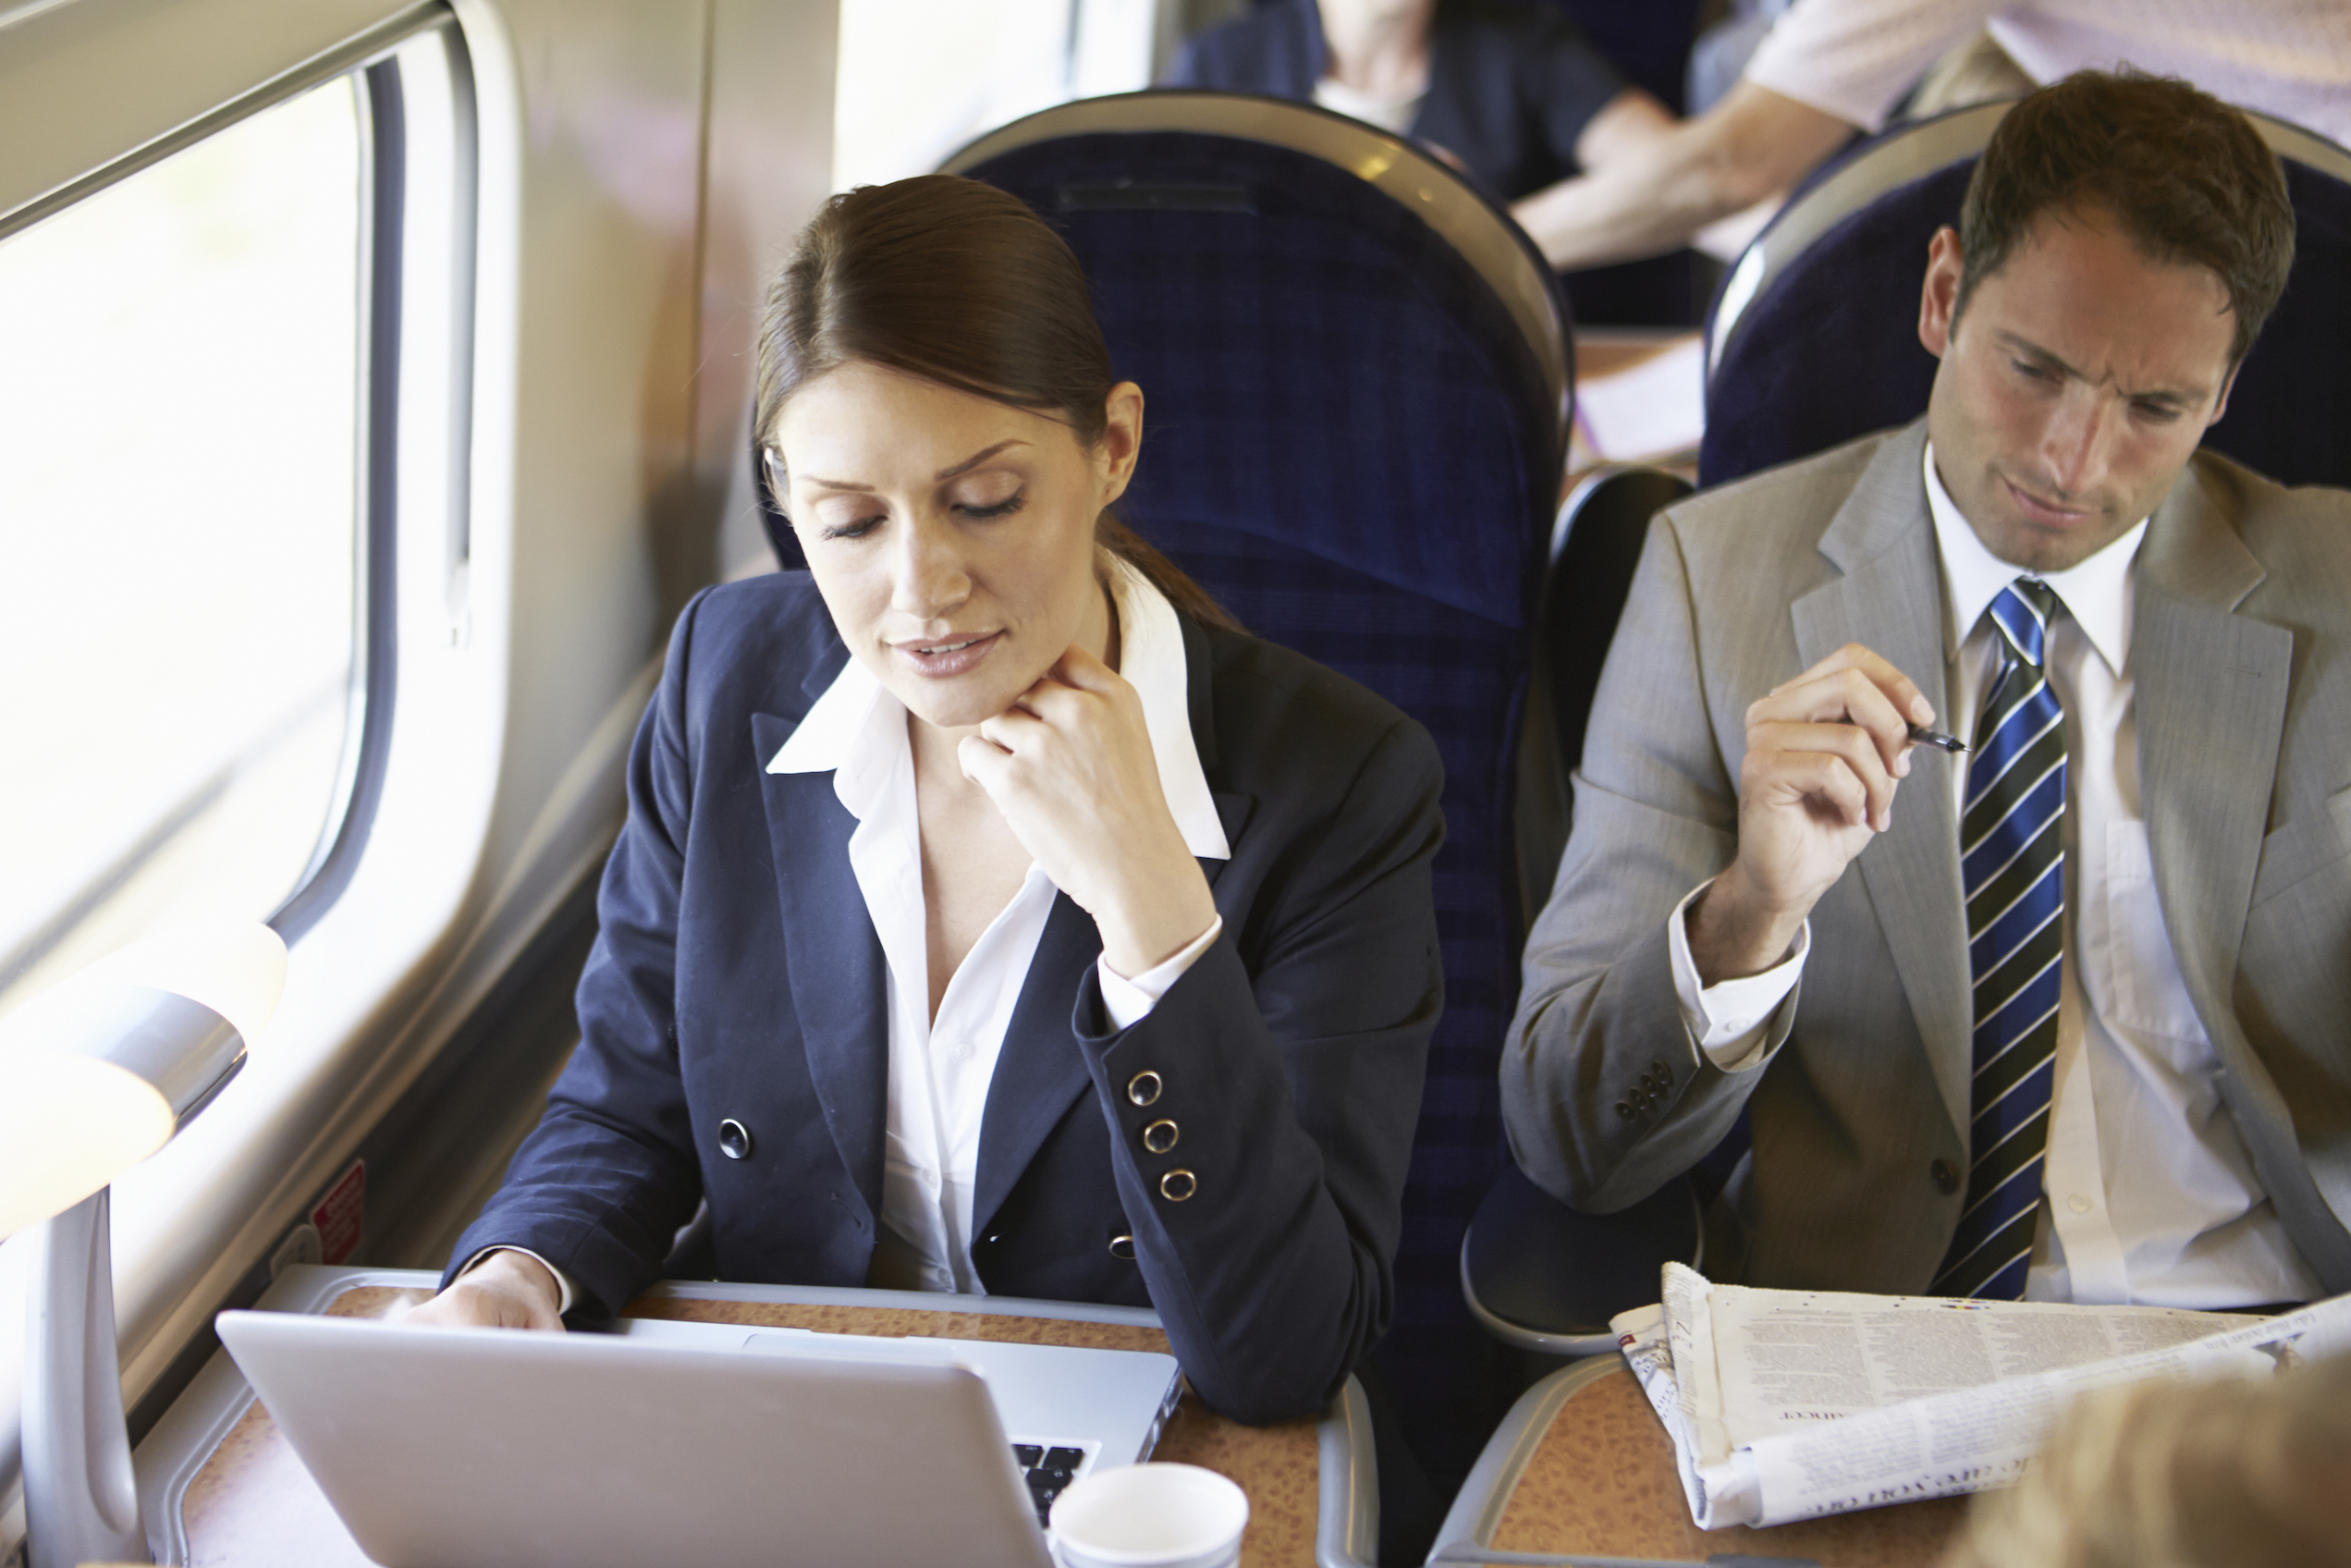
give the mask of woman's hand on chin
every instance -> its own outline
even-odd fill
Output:
[[[1088,651],[1073,645],[1043,678],[958,746],[963,774],[982,786],[1035,862],[1097,923],[1108,963],[1120,976],[1136,977],[1179,953],[1209,928],[1217,914],[1207,884],[1166,803],[1140,698],[1131,685]]]

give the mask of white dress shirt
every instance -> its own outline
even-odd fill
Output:
[[[885,959],[889,1064],[882,1216],[875,1282],[893,1287],[985,1293],[970,1255],[982,1121],[998,1056],[1058,890],[1033,864],[1020,890],[980,936],[945,988],[936,1019],[930,1015],[925,907],[908,712],[863,665],[852,657],[767,766],[771,773],[833,771],[840,802],[858,821],[848,845],[849,858]],[[1190,850],[1199,858],[1229,859],[1230,850],[1196,753],[1190,726],[1186,661],[1180,623],[1166,597],[1132,569],[1114,561],[1108,574],[1120,631],[1120,674],[1138,691],[1167,802]],[[1123,1030],[1141,1019],[1220,933],[1220,918],[1181,953],[1132,980],[1097,961],[1100,989],[1113,1026]]]
[[[2073,570],[2041,575],[2065,606],[2050,630],[2047,669],[2064,709],[2068,758],[2064,951],[2043,1203],[2026,1292],[2027,1299],[2210,1308],[2310,1299],[2322,1292],[2256,1179],[2249,1155],[2219,1095],[2217,1057],[2186,992],[2156,897],[2138,785],[2134,684],[2128,663],[2136,559],[2146,521]],[[1984,692],[2001,659],[1998,633],[1984,612],[2020,571],[1991,555],[1944,491],[1929,446],[1922,477],[1937,534],[1945,601],[1946,729],[1971,739]],[[1684,900],[1668,925],[1676,986],[1695,1045],[1725,1072],[1762,1067],[1790,1030],[1809,930],[1778,968],[1700,990],[1684,927]],[[1966,757],[1944,768],[1955,800],[1965,806]],[[1931,757],[1908,781],[1914,790],[1930,779]]]
[[[2222,100],[2304,125],[2339,141],[2351,140],[2351,6],[2332,0],[1796,0],[1762,40],[1745,68],[1745,79],[1872,131],[1940,55],[1985,30],[2029,79],[2045,86],[2078,69],[2128,63],[2153,73],[2183,78]]]

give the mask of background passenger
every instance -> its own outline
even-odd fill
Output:
[[[2176,80],[2083,73],[2026,99],[1998,127],[1970,182],[1960,222],[1931,240],[1917,330],[1940,363],[1924,419],[1687,500],[1653,523],[1595,700],[1560,878],[1532,937],[1502,1078],[1504,1114],[1521,1166],[1558,1197],[1596,1212],[1621,1209],[1694,1167],[1746,1120],[1753,1136],[1708,1221],[1710,1272],[1760,1285],[2217,1307],[2272,1304],[2351,1289],[2351,495],[2279,486],[2198,446],[2288,275],[2294,222],[2279,165],[2241,114]],[[1975,743],[1962,757],[1911,744],[1908,724],[1937,724]]]
[[[2331,0],[1795,0],[1760,43],[1738,83],[1709,110],[1665,133],[1628,142],[1621,158],[1586,160],[1590,172],[1517,202],[1512,212],[1556,267],[1575,268],[1659,253],[1684,245],[1708,226],[1782,193],[1857,131],[1876,132],[1932,65],[1988,29],[1996,67],[2014,70],[2021,88],[2119,62],[2187,80],[2215,95],[2351,143],[2351,6]],[[1985,62],[1979,51],[1965,65],[1979,72]]]
[[[1316,103],[1428,145],[1506,202],[1582,172],[1612,165],[1674,123],[1657,98],[1627,83],[1610,62],[1587,44],[1555,6],[1524,0],[1276,0],[1194,40],[1182,54],[1167,85],[1253,92]]]
[[[2258,1381],[2172,1381],[2100,1390],[2083,1397],[2063,1415],[2027,1478],[2013,1488],[1977,1494],[1966,1525],[1944,1568],[2351,1568],[2351,1530],[2345,1529],[2345,1497],[2351,1492],[2351,1359],[2337,1357],[2284,1376]]]
[[[974,181],[927,176],[836,197],[803,233],[771,293],[761,339],[757,433],[811,568],[710,589],[682,614],[629,765],[630,815],[603,878],[599,935],[577,993],[582,1041],[499,1191],[464,1238],[425,1320],[555,1327],[559,1311],[609,1317],[655,1279],[674,1234],[706,1197],[720,1276],[737,1280],[986,1292],[1156,1307],[1193,1387],[1225,1414],[1257,1422],[1318,1412],[1390,1320],[1402,1190],[1441,984],[1429,864],[1441,837],[1439,763],[1425,730],[1375,696],[1295,655],[1243,634],[1188,579],[1109,518],[1140,448],[1143,394],[1115,377],[1071,251],[1019,200]]]

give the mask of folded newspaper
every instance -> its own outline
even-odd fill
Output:
[[[1662,1302],[1613,1318],[1624,1356],[1671,1437],[1690,1510],[1699,1528],[1765,1525],[2008,1485],[2019,1477],[2063,1403],[2084,1389],[2167,1376],[2268,1376],[2351,1348],[2351,1295],[2271,1317],[2157,1309],[1779,1291],[1716,1285],[1682,1265],[1665,1267]]]

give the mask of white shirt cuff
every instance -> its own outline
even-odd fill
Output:
[[[553,1276],[559,1288],[558,1316],[567,1315],[571,1311],[575,1297],[574,1287],[566,1274],[533,1251],[517,1246],[498,1245],[484,1248],[467,1260],[453,1278],[452,1282],[471,1271],[494,1254],[500,1252],[514,1252],[536,1261]]]
[[[1721,1072],[1751,1071],[1786,1036],[1794,1010],[1782,1007],[1798,984],[1809,943],[1809,921],[1800,927],[1788,957],[1774,967],[1756,975],[1728,979],[1703,988],[1688,944],[1685,914],[1691,903],[1711,884],[1711,879],[1684,897],[1669,917],[1668,939],[1676,993],[1692,1043]]]
[[[1220,914],[1200,937],[1166,961],[1133,979],[1119,975],[1108,964],[1107,955],[1097,960],[1097,975],[1104,1004],[1115,1032],[1122,1032],[1146,1017],[1175,982],[1211,947],[1223,930]]]

